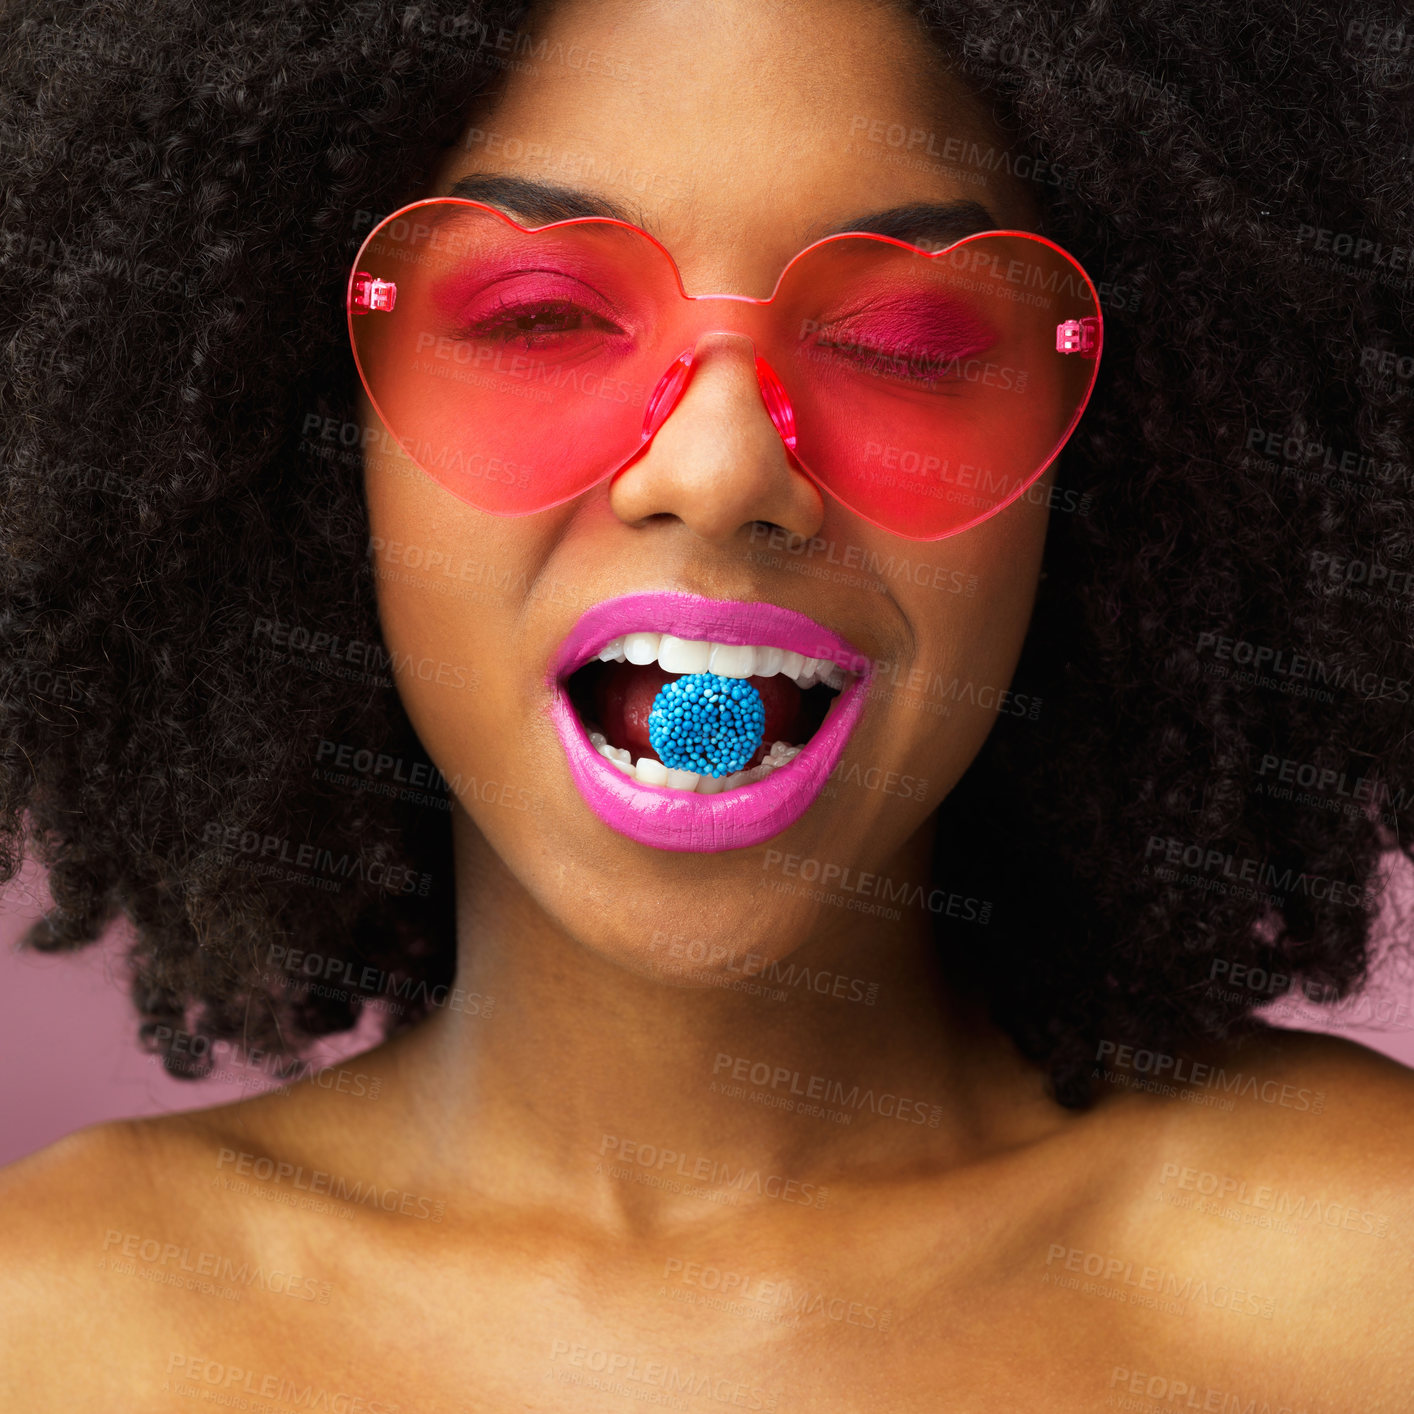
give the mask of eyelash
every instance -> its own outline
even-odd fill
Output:
[[[888,349],[842,338],[834,340],[817,334],[814,347],[839,351],[866,373],[901,377],[904,381],[933,385],[943,382],[956,383],[961,376],[956,367],[960,360],[982,350],[978,348],[952,350],[906,348]],[[938,365],[952,365],[954,371],[950,374],[939,371],[929,372]]]

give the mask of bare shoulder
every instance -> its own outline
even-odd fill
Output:
[[[1397,1191],[1414,1180],[1414,1070],[1366,1046],[1333,1035],[1270,1028],[1236,1042],[1212,1045],[1179,1056],[1129,1047],[1111,1047],[1106,1078],[1112,1088],[1139,1104],[1114,1107],[1122,1121],[1135,1121],[1156,1138],[1195,1146],[1212,1157],[1251,1158],[1260,1154],[1277,1163],[1290,1164],[1308,1178],[1354,1182],[1375,1190],[1384,1181]]]
[[[1339,1182],[1394,1203],[1414,1198],[1414,1070],[1366,1046],[1333,1035],[1272,1029],[1212,1055],[1207,1073],[1196,1072],[1186,1084],[1190,1092],[1221,1098],[1227,1123],[1208,1127],[1242,1155],[1270,1154],[1311,1181]],[[1204,1117],[1194,1105],[1192,1118],[1201,1132]]]
[[[1130,1056],[1131,1093],[1117,1110],[1124,1112],[1126,1221],[1154,1271],[1152,1295],[1160,1304],[1182,1292],[1181,1306],[1210,1320],[1222,1338],[1203,1347],[1214,1377],[1240,1394],[1258,1373],[1271,1407],[1383,1414],[1404,1408],[1414,1376],[1414,1312],[1406,1295],[1414,1254],[1414,1070],[1342,1037],[1273,1029],[1191,1057]]]
[[[1185,1123],[1174,1130],[1177,1158],[1185,1150],[1204,1165],[1201,1178],[1169,1166],[1162,1174],[1177,1192],[1221,1200],[1228,1216],[1239,1213],[1244,1226],[1283,1232],[1294,1257],[1283,1265],[1283,1276],[1312,1290],[1320,1285],[1340,1309],[1354,1310],[1361,1303],[1395,1302],[1414,1257],[1414,1071],[1363,1045],[1335,1036],[1295,1031],[1271,1031],[1215,1057],[1212,1070],[1188,1086],[1195,1095],[1223,1098],[1223,1108],[1186,1105]],[[1319,1265],[1308,1259],[1323,1237],[1328,1261]],[[1214,1187],[1215,1163],[1225,1166]]]
[[[141,1222],[165,1196],[162,1191],[172,1173],[182,1116],[161,1120],[126,1120],[97,1124],[75,1132],[0,1171],[0,1238],[6,1259],[0,1266],[0,1280],[28,1269],[52,1271],[68,1252],[85,1250],[106,1221]]]
[[[85,1128],[0,1171],[0,1407],[34,1410],[95,1408],[112,1395],[125,1407],[163,1407],[164,1358],[184,1349],[185,1335],[211,1321],[230,1324],[251,1304],[251,1267],[241,1254],[272,1248],[267,1218],[223,1199],[212,1182],[223,1141],[260,1124],[249,1102],[186,1114],[104,1123]]]
[[[79,1407],[97,1391],[87,1387],[92,1374],[75,1362],[57,1360],[60,1349],[84,1349],[101,1369],[112,1347],[130,1337],[137,1314],[127,1284],[114,1281],[110,1235],[155,1229],[153,1203],[159,1200],[170,1167],[161,1130],[140,1122],[122,1121],[89,1126],[0,1171],[0,1397],[0,1403],[39,1410]]]

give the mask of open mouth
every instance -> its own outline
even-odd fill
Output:
[[[832,704],[855,676],[829,658],[814,658],[770,644],[728,644],[649,631],[631,631],[613,639],[565,679],[566,692],[594,750],[621,773],[640,784],[700,795],[716,795],[760,782],[791,763],[825,722]],[[651,738],[653,710],[665,685],[699,673],[748,683],[758,697],[764,717],[759,744],[739,769],[696,771],[665,763]]]
[[[580,616],[547,663],[545,711],[559,740],[571,781],[590,810],[609,828],[641,844],[667,851],[713,852],[751,848],[787,830],[818,799],[864,712],[873,660],[839,633],[796,610],[765,601],[717,600],[678,590],[626,594],[591,605]]]

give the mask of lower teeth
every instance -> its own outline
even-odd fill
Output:
[[[610,746],[604,734],[592,729],[588,734],[591,746],[612,765],[638,783],[700,794],[714,794],[763,780],[774,770],[789,763],[803,748],[778,741],[773,743],[762,763],[751,769],[720,777],[713,777],[683,770],[670,769],[654,758],[644,756],[634,763],[627,749]]]

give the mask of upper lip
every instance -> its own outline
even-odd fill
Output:
[[[552,684],[564,681],[615,638],[630,632],[652,632],[731,645],[769,645],[834,662],[847,673],[865,673],[869,659],[844,637],[802,613],[763,601],[715,600],[683,591],[632,592],[588,607],[561,642],[552,660],[549,677]]]

